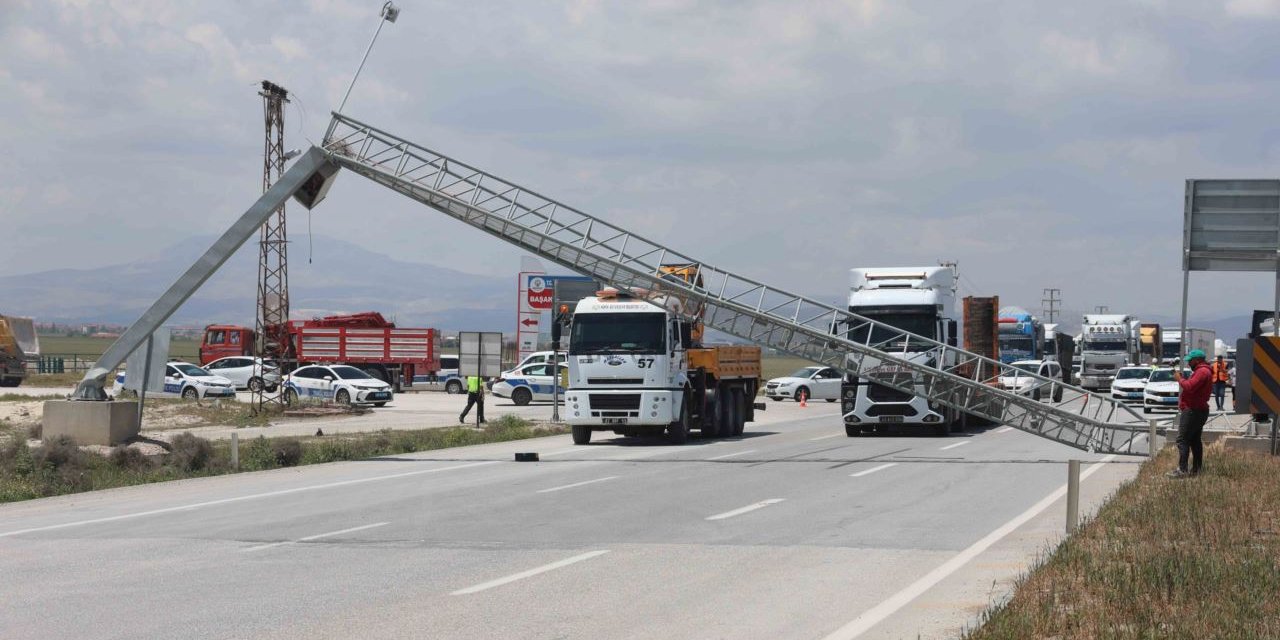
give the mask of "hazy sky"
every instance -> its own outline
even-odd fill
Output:
[[[1183,184],[1187,177],[1279,177],[1280,0],[1007,2],[693,2],[689,1],[447,2],[403,0],[400,21],[385,27],[345,112],[742,274],[823,297],[842,295],[849,267],[934,264],[938,259],[959,260],[964,294],[999,294],[1004,302],[1038,309],[1043,287],[1059,287],[1071,313],[1105,303],[1113,310],[1176,315],[1179,302]],[[381,1],[179,2],[172,0],[0,0],[0,266],[0,275],[122,262],[191,236],[222,231],[260,193],[263,114],[256,84],[269,78],[294,92],[286,117],[288,147],[319,140],[375,27]],[[312,228],[393,256],[487,274],[514,274],[519,252],[348,173],[309,220]],[[1266,274],[1213,276],[1193,276],[1193,301],[1205,318],[1270,307],[1274,281]],[[304,248],[308,215],[295,206],[290,231]]]

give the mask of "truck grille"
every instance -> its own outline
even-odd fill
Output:
[[[640,408],[641,398],[641,394],[588,394],[591,409],[596,411],[609,410],[636,411]]]
[[[867,396],[869,400],[877,402],[908,402],[912,399],[913,395],[894,389],[873,383],[870,384],[867,392]]]
[[[637,385],[645,383],[643,378],[588,378],[587,383],[591,385],[611,385],[615,384],[620,385]]]
[[[881,416],[897,416],[912,417],[918,414],[917,410],[908,404],[878,404],[868,408],[865,414],[872,417]]]

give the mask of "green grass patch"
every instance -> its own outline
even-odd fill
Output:
[[[1196,479],[1176,480],[1163,476],[1173,465],[1173,453],[1167,449],[1154,462],[1145,463],[1136,479],[1122,487],[1094,518],[1061,545],[1020,583],[1010,601],[985,614],[982,626],[964,636],[968,640],[1040,638],[1280,638],[1280,494],[1280,458],[1210,448],[1202,475]]]
[[[54,394],[29,395],[10,393],[0,394],[0,402],[29,402],[49,400],[62,400],[66,399],[65,395]]]
[[[41,335],[40,339],[42,355],[54,357],[76,355],[98,357],[110,346],[115,342],[115,338],[95,338],[84,336],[47,336]],[[170,341],[169,358],[197,363],[199,342],[191,339],[174,339]]]
[[[181,434],[172,440],[170,452],[157,456],[144,456],[135,448],[115,447],[107,457],[86,451],[63,439],[55,439],[30,448],[25,438],[13,437],[14,429],[0,423],[0,503],[124,486],[231,473],[229,441],[208,441],[189,434]],[[258,438],[242,443],[240,449],[241,471],[253,471],[320,463],[364,459],[460,446],[524,439],[564,433],[567,428],[539,426],[512,414],[492,421],[481,430],[463,427],[300,438]]]

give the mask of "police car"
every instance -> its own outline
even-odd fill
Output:
[[[227,378],[213,374],[202,368],[186,362],[172,361],[165,366],[163,391],[159,395],[180,397],[186,399],[221,398],[234,398],[236,390],[232,382]],[[124,389],[126,371],[117,375],[113,388],[114,395],[119,396]]]
[[[516,405],[523,406],[535,400],[542,401],[553,401],[555,380],[552,375],[552,365],[548,363],[536,363],[522,366],[502,374],[501,378],[494,382],[491,388],[492,394],[499,397],[510,398]],[[563,402],[565,388],[562,384],[560,391],[560,401]],[[562,375],[567,371],[567,367],[562,364],[558,366]]]
[[[299,368],[285,378],[284,389],[286,403],[292,406],[307,400],[333,401],[339,404],[371,404],[377,407],[385,406],[393,397],[391,386],[387,383],[372,377],[366,371],[347,365],[312,365]]]
[[[1161,368],[1152,371],[1147,381],[1143,394],[1143,413],[1150,413],[1157,410],[1166,410],[1177,411],[1181,387],[1174,377],[1172,368]],[[1192,372],[1188,369],[1183,369],[1183,377],[1189,377]]]

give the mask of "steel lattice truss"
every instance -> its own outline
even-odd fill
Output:
[[[335,112],[322,147],[337,164],[514,245],[573,270],[644,295],[678,298],[690,309],[704,308],[706,326],[831,367],[861,378],[1085,450],[1121,454],[1146,455],[1146,421],[1132,409],[1102,396],[1015,368],[732,273],[677,252],[546,197],[421,146]],[[704,282],[699,286],[659,276],[659,265],[696,264]],[[1017,394],[994,386],[1001,377],[1032,381]],[[1050,404],[1033,398],[1030,394],[1052,396],[1056,390],[1063,400]]]
[[[291,368],[285,360],[288,350],[288,337],[286,328],[289,312],[287,237],[286,210],[282,204],[261,229],[259,251],[258,311],[256,315],[256,342],[254,352],[256,357],[277,360],[286,372]],[[285,161],[283,107],[288,101],[286,89],[263,80],[261,94],[264,100],[264,121],[265,129],[263,188],[264,194],[283,173]],[[252,390],[254,410],[259,410],[266,402],[284,406],[283,389],[271,395],[260,385]]]

